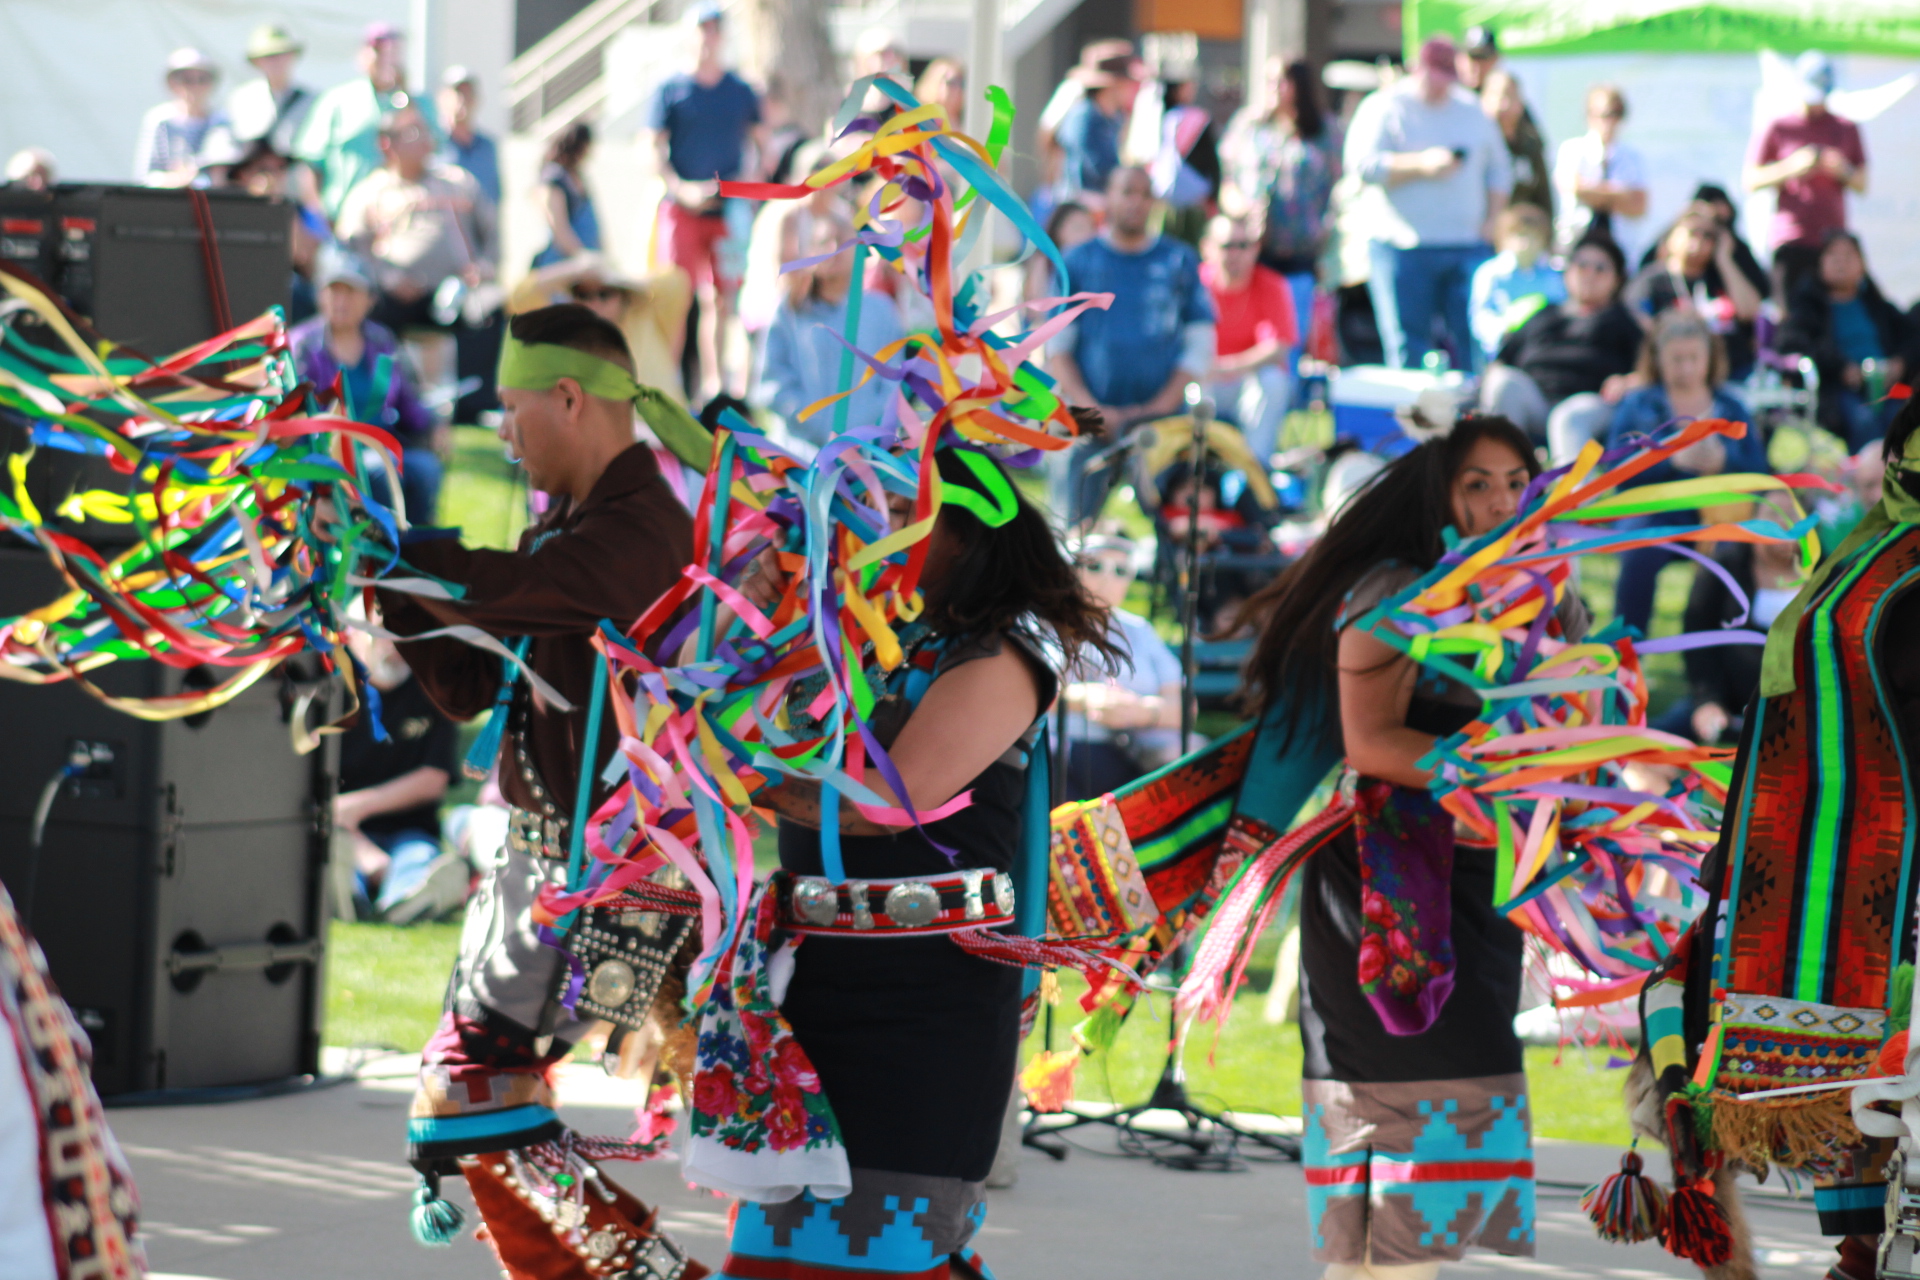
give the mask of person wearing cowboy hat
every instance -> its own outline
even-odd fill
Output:
[[[165,80],[171,99],[150,109],[143,118],[135,151],[134,180],[148,186],[177,187],[189,185],[200,173],[199,154],[211,131],[228,127],[225,115],[212,107],[212,94],[219,75],[217,66],[197,49],[182,46],[168,57]]]
[[[1063,192],[1098,193],[1105,191],[1108,178],[1120,164],[1121,145],[1141,83],[1141,66],[1130,50],[1120,52],[1095,46],[1088,51],[1102,53],[1097,61],[1084,61],[1069,72],[1069,78],[1083,86],[1083,96],[1067,110],[1054,135],[1063,160],[1060,184]]]
[[[261,74],[235,88],[227,98],[226,111],[232,123],[233,137],[242,145],[264,139],[281,155],[290,154],[294,140],[316,99],[313,90],[294,82],[294,69],[304,52],[304,46],[280,24],[261,24],[251,32],[244,52],[248,62]]]

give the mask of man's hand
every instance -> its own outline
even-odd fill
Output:
[[[676,180],[671,187],[671,195],[677,203],[690,210],[699,210],[710,204],[719,197],[719,182],[710,180]]]
[[[1812,172],[1822,164],[1822,149],[1810,144],[1799,149],[1783,161],[1783,176],[1789,179],[1804,176]]]
[[[1851,180],[1855,167],[1845,154],[1837,148],[1824,147],[1817,150],[1815,164],[1807,166],[1811,169],[1817,167],[1843,186]],[[1814,150],[1810,147],[1802,150]]]
[[[1726,710],[1717,703],[1709,702],[1696,706],[1691,717],[1692,727],[1699,742],[1706,745],[1717,743],[1731,722]]]
[[[1437,179],[1449,176],[1460,166],[1460,160],[1450,148],[1437,146],[1413,154],[1415,176]]]
[[[779,564],[777,551],[771,545],[755,557],[738,585],[739,592],[765,614],[778,604],[785,590],[786,576]]]

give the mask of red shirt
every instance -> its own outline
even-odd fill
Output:
[[[1216,314],[1216,353],[1221,356],[1236,355],[1264,342],[1277,341],[1286,348],[1300,344],[1292,294],[1285,279],[1267,267],[1257,265],[1245,288],[1233,291],[1223,289],[1220,275],[1212,263],[1202,263],[1200,276],[1214,303]]]
[[[1815,171],[1782,183],[1777,188],[1777,204],[1769,235],[1769,245],[1821,244],[1830,231],[1846,226],[1845,190],[1842,184],[1825,172]],[[1852,122],[1826,111],[1815,117],[1796,115],[1776,119],[1764,128],[1755,139],[1748,156],[1749,165],[1770,164],[1787,157],[1807,146],[1837,148],[1855,168],[1866,163],[1859,128]]]

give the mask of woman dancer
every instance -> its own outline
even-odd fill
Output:
[[[1303,869],[1300,1014],[1304,1050],[1303,1113],[1313,1247],[1330,1280],[1427,1278],[1471,1245],[1526,1257],[1534,1252],[1529,1103],[1520,1044],[1512,1027],[1521,988],[1522,933],[1494,909],[1494,851],[1453,844],[1452,824],[1426,791],[1433,774],[1420,763],[1437,741],[1476,718],[1481,700],[1463,686],[1433,679],[1384,641],[1351,624],[1437,563],[1447,527],[1463,538],[1483,534],[1510,518],[1538,467],[1526,435],[1502,417],[1471,417],[1395,461],[1339,512],[1316,547],[1250,601],[1243,615],[1263,626],[1246,678],[1254,707],[1290,706],[1295,734],[1326,734],[1342,742],[1358,808],[1356,827],[1308,860]],[[1412,884],[1413,846],[1444,869],[1451,848],[1451,883]],[[1424,998],[1404,1006],[1375,993],[1412,972]],[[1583,630],[1585,613],[1575,604],[1560,611],[1564,630]]]
[[[723,1277],[812,1276],[813,1269],[940,1279],[988,1274],[966,1245],[984,1218],[983,1182],[993,1162],[1012,1085],[1020,1036],[1022,971],[976,957],[929,931],[932,904],[1010,915],[1009,882],[1027,800],[1028,753],[1057,688],[1057,673],[1043,649],[1055,643],[1069,665],[1087,651],[1114,658],[1105,610],[1082,586],[1042,514],[1021,500],[990,456],[963,446],[936,454],[946,500],[932,534],[921,582],[926,612],[899,633],[905,658],[890,674],[867,658],[877,703],[868,721],[889,753],[906,794],[874,788],[923,814],[970,790],[972,804],[919,828],[873,822],[846,806],[838,808],[838,874],[822,836],[823,807],[818,786],[791,780],[759,794],[755,802],[779,812],[779,857],[789,885],[782,921],[805,932],[781,1006],[831,1108],[851,1167],[851,1193],[825,1201],[806,1191],[783,1203],[740,1203]],[[798,737],[812,729],[804,710],[821,692],[818,680],[798,686],[787,704]],[[895,529],[907,524],[910,499],[893,499]],[[912,914],[917,894],[928,903],[928,919]]]

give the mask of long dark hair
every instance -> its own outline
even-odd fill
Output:
[[[1883,447],[1883,457],[1886,463],[1896,463],[1901,460],[1908,442],[1920,425],[1920,396],[1910,396],[1888,425]],[[1913,496],[1920,499],[1920,471],[1896,469],[1894,479]]]
[[[1295,132],[1303,141],[1317,141],[1326,133],[1326,119],[1320,96],[1319,80],[1310,64],[1304,60],[1293,60],[1286,65],[1283,74],[1293,87],[1293,121]]]
[[[1479,415],[1462,418],[1447,436],[1421,444],[1379,472],[1335,514],[1325,533],[1312,548],[1242,606],[1235,627],[1252,623],[1260,633],[1243,674],[1242,708],[1256,716],[1284,699],[1301,709],[1329,709],[1337,671],[1337,619],[1349,593],[1365,574],[1384,562],[1394,561],[1423,572],[1436,564],[1444,550],[1443,531],[1453,523],[1452,486],[1470,450],[1485,438],[1510,447],[1524,462],[1531,476],[1540,472],[1529,438],[1507,418]],[[1322,715],[1322,732],[1337,732],[1338,717]]]
[[[593,141],[593,131],[587,122],[578,122],[568,127],[555,137],[546,150],[545,162],[558,165],[569,172],[575,171]]]
[[[944,504],[940,520],[964,546],[936,593],[928,593],[928,622],[955,637],[984,637],[1010,632],[1044,642],[1042,628],[1057,641],[1069,671],[1091,650],[1109,667],[1121,661],[1124,651],[1109,632],[1109,610],[1084,588],[1045,516],[1015,490],[1016,514],[1001,526],[991,527],[957,504]],[[938,450],[935,462],[942,482],[978,489],[981,483],[953,449]]]

